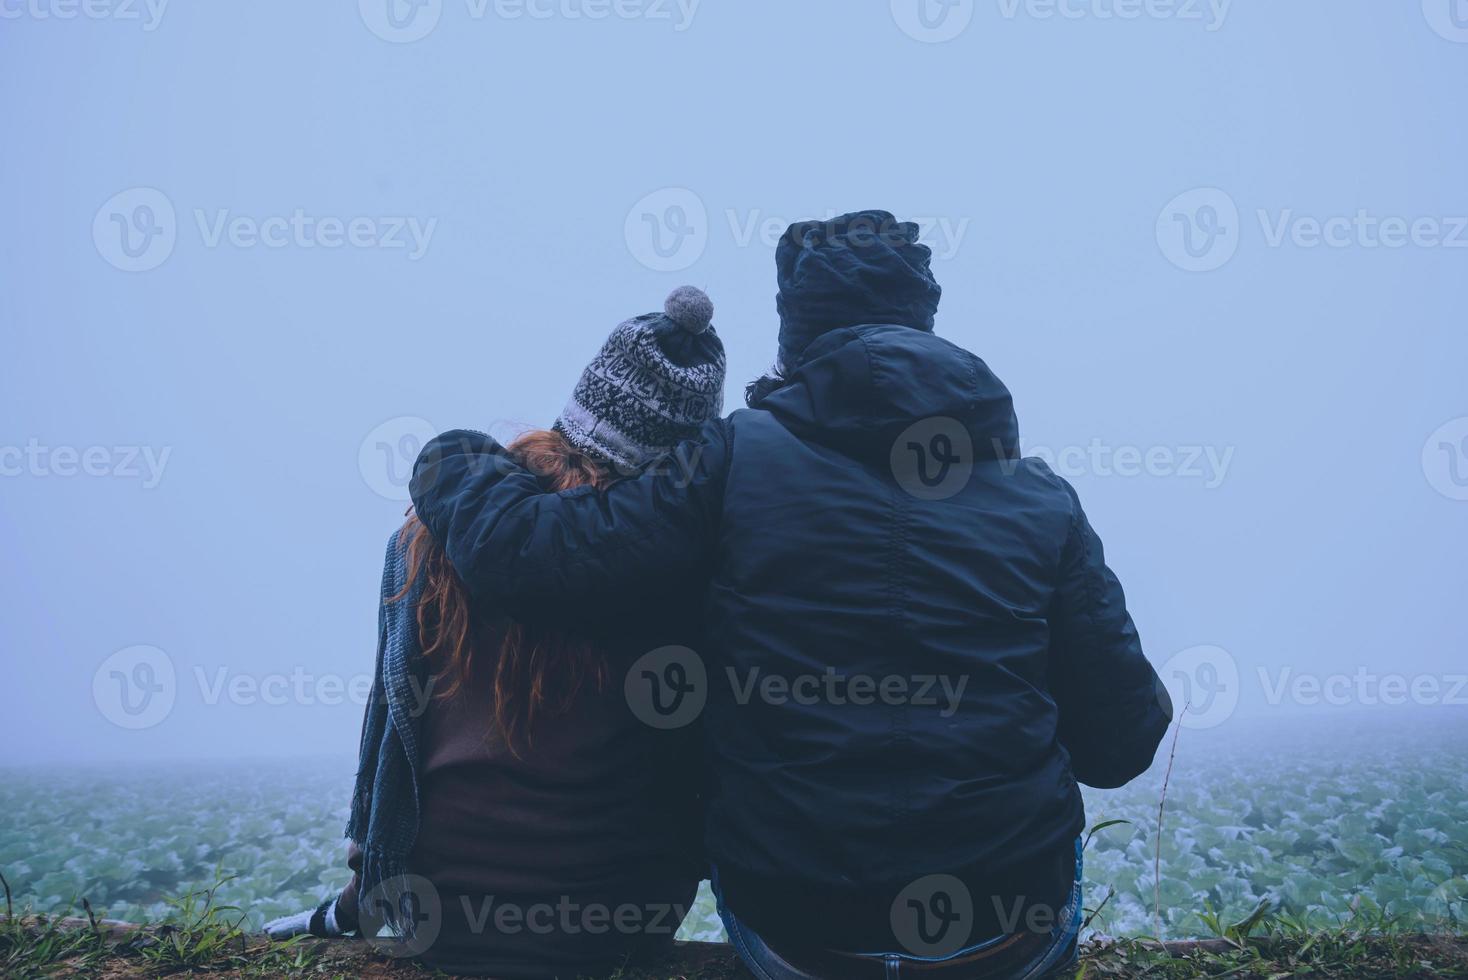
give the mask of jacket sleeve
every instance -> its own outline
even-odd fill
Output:
[[[439,436],[425,447],[414,466],[410,489],[416,513],[445,551],[470,594],[521,618],[567,617],[568,610],[588,611],[679,588],[706,569],[720,515],[729,444],[722,421],[708,424],[698,438],[684,443],[634,476],[600,492],[588,486],[558,493],[545,492],[535,475],[520,466],[491,436],[459,429]]]
[[[1060,564],[1058,585],[1051,614],[1050,688],[1059,708],[1059,738],[1069,754],[1076,779],[1096,788],[1118,788],[1146,771],[1172,719],[1171,700],[1155,671],[1145,657],[1119,581],[1105,561],[1102,543],[1089,523],[1074,491],[1068,487],[1073,504],[1072,523]]]

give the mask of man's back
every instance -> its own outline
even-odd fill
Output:
[[[868,936],[902,887],[927,874],[955,874],[976,895],[1012,897],[1015,882],[1027,882],[1028,898],[1063,896],[1068,890],[1083,813],[1050,682],[1051,623],[1078,511],[1069,488],[1040,463],[1020,460],[1010,394],[979,359],[942,339],[896,325],[838,330],[820,339],[785,386],[728,420],[729,450],[706,633],[712,687],[706,718],[715,765],[707,838],[728,899],[762,931],[776,931],[802,905],[840,909],[831,928]],[[1134,681],[1153,693],[1150,669],[1136,652]],[[1147,766],[1154,738],[1129,766]],[[1159,736],[1167,720],[1159,711],[1149,727]]]

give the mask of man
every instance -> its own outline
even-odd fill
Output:
[[[1115,788],[1146,770],[1172,715],[1165,692],[1144,656],[1119,585],[1071,487],[1037,460],[1021,460],[1011,396],[980,359],[932,333],[940,294],[915,226],[875,210],[791,226],[778,247],[779,356],[775,373],[749,387],[749,408],[713,423],[645,474],[608,490],[548,494],[488,436],[450,432],[424,448],[411,485],[416,511],[444,547],[468,589],[523,618],[551,618],[565,608],[601,610],[603,626],[691,580],[706,582],[703,644],[695,651],[659,651],[628,683],[629,698],[650,684],[654,709],[673,710],[684,696],[702,700],[709,763],[706,841],[722,913],[734,944],[756,975],[768,977],[1014,976],[1047,973],[1073,957],[1079,910],[1079,835],[1085,821],[1077,781]]]

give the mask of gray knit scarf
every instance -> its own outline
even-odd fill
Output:
[[[408,576],[407,537],[396,531],[388,543],[380,592],[378,648],[372,694],[365,710],[351,815],[345,835],[361,849],[363,857],[359,893],[360,901],[373,902],[401,938],[412,931],[413,915],[398,915],[405,893],[406,862],[419,829],[419,741],[421,720],[431,693],[416,617],[424,576],[418,575],[403,598],[392,600],[404,591]]]

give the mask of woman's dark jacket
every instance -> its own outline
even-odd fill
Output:
[[[703,719],[711,768],[706,845],[732,910],[755,928],[847,949],[898,949],[893,918],[902,890],[928,874],[956,875],[970,893],[976,938],[1003,925],[1015,902],[1058,908],[1067,895],[1084,814],[1077,782],[1114,788],[1146,771],[1171,717],[1171,705],[1141,646],[1122,593],[1072,487],[1037,460],[1021,460],[1011,394],[978,357],[932,334],[899,326],[872,325],[834,330],[811,344],[785,386],[706,429],[644,475],[609,489],[546,494],[489,436],[449,432],[424,448],[411,485],[415,507],[474,594],[533,618],[576,607],[622,618],[691,582],[704,582],[702,643],[695,648],[708,680]]]

